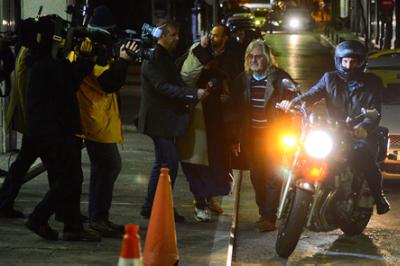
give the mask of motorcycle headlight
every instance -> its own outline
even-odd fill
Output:
[[[304,143],[304,147],[308,155],[314,158],[319,159],[323,159],[327,157],[331,152],[333,147],[333,141],[331,136],[327,133],[323,131],[319,130],[314,130],[316,131],[311,131],[307,136]]]

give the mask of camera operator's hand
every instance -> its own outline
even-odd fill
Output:
[[[208,90],[204,89],[198,89],[197,92],[197,99],[200,101],[207,97],[209,94]]]
[[[86,37],[84,41],[83,40],[80,46],[78,51],[77,52],[78,56],[83,57],[90,57],[92,52],[93,46],[91,41],[90,38]]]
[[[136,42],[132,41],[127,42],[129,43],[124,44],[120,47],[120,51],[119,55],[121,59],[123,59],[127,61],[131,61],[133,58],[128,54],[127,50],[133,54],[139,51],[140,47],[139,46]]]

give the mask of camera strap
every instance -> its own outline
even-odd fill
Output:
[[[63,21],[59,19],[55,19],[54,32],[52,39],[53,39],[52,44],[51,52],[52,58],[56,59],[60,47],[60,43],[61,43],[63,39],[61,35],[64,27],[63,22]]]

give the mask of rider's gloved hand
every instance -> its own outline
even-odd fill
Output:
[[[360,125],[356,125],[353,129],[354,129],[354,136],[358,138],[365,138],[369,135],[368,134],[367,130]]]
[[[281,102],[277,104],[277,107],[285,111],[286,112],[291,108],[292,104],[291,102],[287,100],[285,100],[281,101]]]

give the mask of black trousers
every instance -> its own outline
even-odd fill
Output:
[[[13,208],[14,202],[20,190],[24,180],[24,178],[31,166],[39,157],[39,153],[33,139],[27,135],[23,135],[21,147],[17,157],[15,161],[11,165],[7,175],[4,181],[0,190],[0,209],[8,209]],[[49,180],[49,181],[51,185],[51,180]]]
[[[276,211],[279,203],[279,199],[282,182],[279,173],[280,157],[275,147],[277,142],[272,134],[268,130],[258,129],[253,129],[251,132],[251,139],[249,142],[250,146],[248,152],[250,175],[251,180],[255,193],[255,197],[260,216],[276,219]]]
[[[362,173],[368,184],[372,195],[375,199],[381,195],[382,189],[382,175],[376,162],[376,157],[374,153],[373,149],[370,144],[364,142],[358,141],[360,142],[354,142],[353,145],[352,150],[350,154],[350,164],[354,167],[356,171]]]
[[[70,136],[42,137],[33,138],[34,144],[44,165],[46,168],[50,179],[52,180],[50,188],[43,198],[35,208],[30,217],[33,221],[42,224],[47,223],[51,215],[56,212],[62,213],[64,217],[64,231],[77,231],[83,228],[80,219],[80,200],[81,188],[83,177],[81,166],[81,139],[71,135]]]

